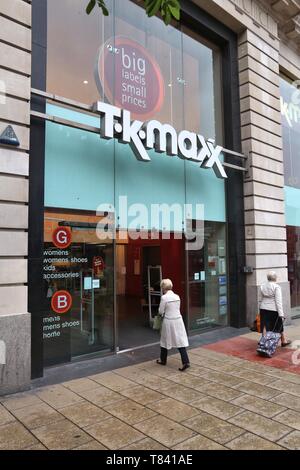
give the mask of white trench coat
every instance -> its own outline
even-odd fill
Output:
[[[159,308],[159,314],[163,316],[163,320],[161,332],[160,346],[166,349],[188,347],[189,345],[188,339],[185,327],[180,311],[180,297],[170,290],[166,294],[162,296]]]

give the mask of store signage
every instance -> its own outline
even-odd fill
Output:
[[[93,258],[93,266],[94,276],[98,277],[98,276],[102,275],[103,272],[105,268],[105,264],[103,259],[101,256],[97,256]]]
[[[281,113],[290,128],[292,128],[300,125],[300,106],[292,101],[292,98],[290,101],[286,101],[284,97],[282,96],[280,97],[281,105]]]
[[[70,229],[65,227],[58,227],[53,233],[52,240],[54,245],[58,248],[63,249],[69,247],[72,242],[72,234]]]
[[[105,96],[110,103],[115,103],[116,106],[129,110],[132,114],[133,119],[141,119],[146,120],[159,112],[164,102],[164,80],[159,66],[156,61],[142,45],[128,38],[122,36],[109,39],[100,49],[97,58],[95,70],[95,80],[100,94],[104,93]]]
[[[215,144],[213,140],[207,140],[201,135],[184,130],[179,133],[169,124],[162,124],[156,120],[152,120],[145,122],[138,120],[132,121],[131,112],[103,102],[97,102],[95,106],[95,111],[100,113],[101,118],[100,129],[100,134],[102,138],[107,139],[117,138],[120,143],[129,144],[138,160],[147,162],[152,161],[147,151],[154,148],[156,152],[165,153],[171,156],[179,156],[180,158],[199,163],[200,167],[207,169],[213,169],[217,177],[227,179],[226,173],[220,159],[223,147]]]
[[[71,294],[67,291],[61,290],[62,291],[58,291],[52,296],[51,303],[51,307],[54,312],[60,315],[66,313],[71,309],[72,305],[72,298]]]

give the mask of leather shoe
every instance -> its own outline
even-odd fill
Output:
[[[185,364],[181,367],[183,368],[179,368],[179,371],[183,372],[184,371],[189,368],[190,368],[190,364]]]

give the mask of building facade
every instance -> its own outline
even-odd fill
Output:
[[[297,88],[300,71],[298,25],[300,10],[293,1],[215,0],[182,1],[181,21],[166,27],[159,17],[147,18],[141,1],[108,0],[109,17],[103,17],[98,10],[86,16],[81,0],[0,1],[0,192],[0,322],[2,357],[1,394],[28,388],[31,378],[43,376],[44,367],[105,354],[114,354],[157,342],[157,334],[150,328],[159,303],[161,277],[171,277],[182,300],[182,311],[189,334],[227,326],[239,328],[251,323],[258,310],[258,289],[270,269],[277,271],[284,298],[284,308],[291,322],[300,310],[299,275],[300,179],[300,102]]]

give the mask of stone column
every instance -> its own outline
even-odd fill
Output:
[[[23,0],[0,0],[0,136],[9,124],[14,130],[20,142],[20,146],[0,145],[0,395],[20,391],[29,387],[31,374],[31,335],[30,316],[27,305],[27,281],[28,211],[29,137],[30,110],[31,66],[31,2]]]
[[[245,179],[245,229],[247,265],[254,267],[254,273],[247,276],[247,311],[248,323],[253,320],[258,309],[258,291],[260,284],[266,280],[266,275],[269,270],[277,271],[279,282],[283,290],[284,308],[285,313],[289,316],[290,308],[290,296],[287,267],[287,251],[284,196],[284,182],[282,132],[281,125],[279,81],[279,40],[273,39],[273,47],[248,29],[239,37],[239,61],[240,83],[242,138],[243,152],[249,156],[248,163],[248,172]]]

